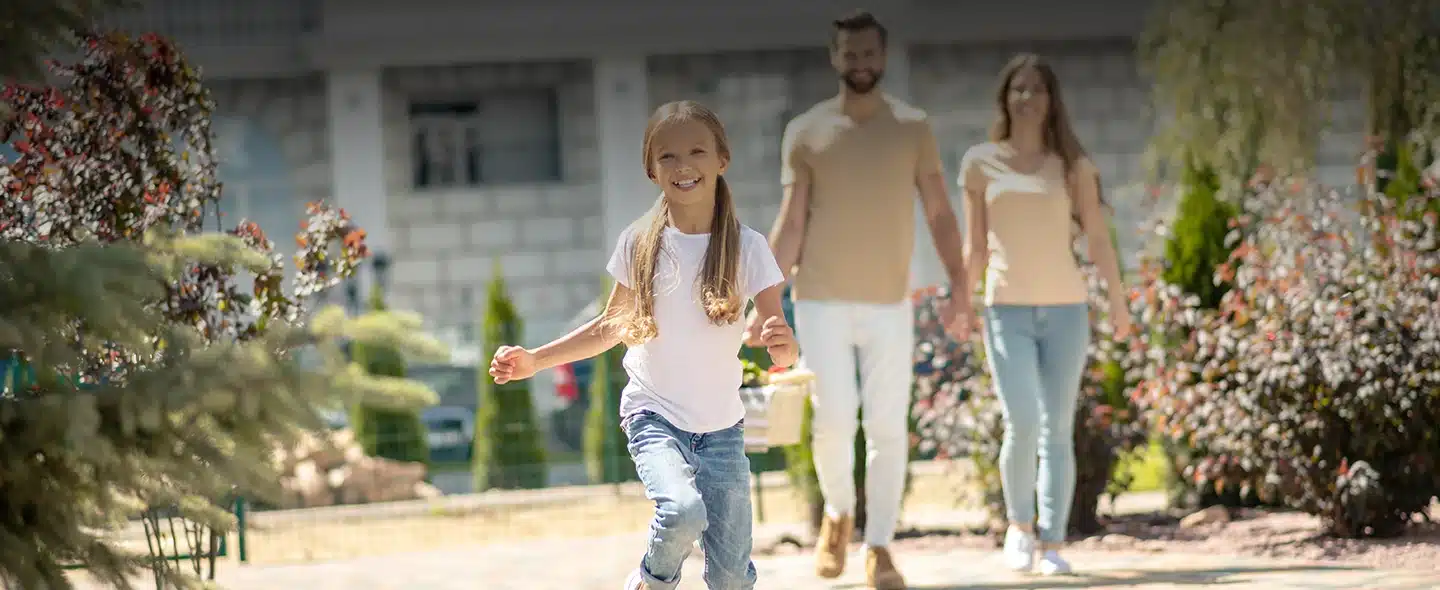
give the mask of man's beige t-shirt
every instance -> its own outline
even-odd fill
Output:
[[[806,231],[792,290],[794,299],[868,303],[898,303],[907,297],[911,259],[914,250],[916,180],[926,174],[943,173],[935,136],[924,112],[885,94],[885,108],[860,123],[843,114],[839,97],[819,103],[787,124],[782,144],[781,181],[783,185],[805,182],[811,187]]]

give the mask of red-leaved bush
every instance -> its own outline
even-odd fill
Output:
[[[296,235],[295,282],[288,290],[283,283],[285,262],[255,222],[218,219],[222,187],[216,176],[216,159],[210,122],[214,105],[198,74],[169,42],[154,34],[132,38],[118,34],[86,36],[84,58],[77,63],[50,63],[51,81],[43,85],[7,85],[0,94],[10,118],[0,121],[0,141],[10,142],[19,157],[11,162],[0,157],[0,239],[25,241],[60,248],[87,241],[141,240],[153,229],[189,235],[220,228],[239,238],[266,263],[244,268],[197,263],[171,288],[165,311],[169,319],[194,326],[209,338],[254,336],[269,321],[293,322],[303,315],[303,299],[335,284],[368,255],[362,230],[354,226],[344,212],[319,203],[309,205],[309,217]]]
[[[1160,279],[1153,265],[1141,289],[1142,324],[1153,331],[1142,385],[1133,391],[1133,399],[1160,432],[1203,452],[1186,474],[1203,485],[1239,485],[1256,490],[1266,501],[1279,501],[1323,518],[1330,533],[1348,537],[1397,535],[1440,491],[1440,313],[1440,255],[1437,250],[1436,188],[1432,177],[1402,206],[1380,193],[1345,195],[1298,181],[1274,181],[1249,193],[1228,240],[1236,246],[1229,262],[1218,267],[1215,280],[1234,284],[1216,311],[1200,310],[1196,300]]]

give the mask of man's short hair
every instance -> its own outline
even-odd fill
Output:
[[[846,32],[853,34],[867,30],[874,30],[878,33],[882,48],[886,47],[888,40],[888,31],[869,11],[855,11],[832,21],[831,49],[838,47],[838,40],[841,33]]]

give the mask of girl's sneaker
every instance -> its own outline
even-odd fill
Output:
[[[648,586],[644,581],[639,570],[635,569],[627,579],[624,586],[624,590],[648,590]]]
[[[1042,575],[1062,575],[1072,573],[1071,565],[1063,558],[1059,555],[1058,551],[1052,549],[1044,551],[1040,561],[1039,570]]]
[[[1006,566],[1010,569],[1017,571],[1028,571],[1033,567],[1036,548],[1036,539],[1034,535],[1011,525],[1007,532],[1004,544],[1003,555]]]

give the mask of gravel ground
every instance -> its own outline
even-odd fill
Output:
[[[1191,528],[1180,527],[1178,517],[1157,513],[1123,515],[1111,519],[1106,533],[1071,541],[1075,550],[1133,553],[1174,553],[1240,556],[1323,562],[1372,568],[1409,570],[1440,573],[1440,523],[1417,522],[1405,536],[1387,539],[1341,539],[1323,535],[1318,517],[1292,512],[1245,509],[1232,512],[1232,521]],[[1000,549],[1000,538],[982,528],[923,527],[902,530],[893,546],[898,553],[940,551],[950,549]],[[789,554],[803,551],[792,543],[778,543],[763,549],[762,554]]]
[[[1137,516],[1121,519],[1113,523],[1108,534],[1083,540],[1076,544],[1085,548],[1156,552],[1173,550],[1198,553],[1222,553],[1343,563],[1379,568],[1440,571],[1440,524],[1416,522],[1404,536],[1390,539],[1340,539],[1324,535],[1318,518],[1300,513],[1242,510],[1227,524],[1218,523],[1192,529],[1181,529],[1173,518],[1157,516]]]

